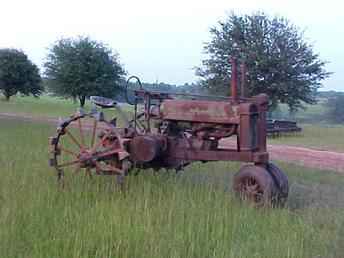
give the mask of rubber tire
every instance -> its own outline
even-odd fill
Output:
[[[242,191],[242,185],[246,180],[250,178],[255,180],[259,187],[263,192],[261,200],[258,202],[254,202],[255,206],[261,207],[262,206],[270,206],[272,203],[272,198],[276,191],[274,182],[272,177],[269,173],[265,168],[261,166],[251,165],[245,165],[234,175],[233,182],[233,190],[242,200],[244,195]]]
[[[272,177],[275,184],[276,191],[275,192],[273,197],[272,198],[273,203],[275,206],[284,207],[286,203],[288,197],[289,191],[289,187],[288,178],[285,173],[281,170],[275,165],[271,163],[267,163],[267,169],[269,173]]]

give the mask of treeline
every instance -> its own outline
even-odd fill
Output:
[[[340,92],[330,91],[328,92],[321,92],[319,93],[319,97],[321,97],[325,99],[325,101],[323,102],[327,109],[327,113],[329,121],[337,123],[344,123],[344,92]]]
[[[143,82],[142,87],[144,90],[151,91],[167,93],[184,94],[188,94],[207,95],[208,91],[200,86],[199,84],[195,83],[185,83],[181,85],[171,84],[161,82],[151,83],[147,83]],[[112,94],[107,97],[111,97],[117,101],[122,103],[126,102],[125,94],[126,88],[126,81],[122,81],[120,85],[119,91],[114,92],[113,96]],[[129,87],[128,85],[129,89],[137,89],[138,87],[133,81]]]
[[[269,114],[271,119],[280,119],[295,120],[301,123],[320,124],[340,124],[344,123],[344,92],[330,91],[322,91],[317,93],[317,105],[305,105],[305,108],[297,111],[298,112],[290,112],[285,104],[279,104],[276,109]]]
[[[331,91],[318,91],[317,93],[317,97],[320,99],[327,99],[336,98],[340,96],[344,95],[344,92],[333,91],[333,90]]]
[[[198,84],[194,83],[186,83],[182,85],[166,84],[168,83],[159,82],[161,83],[143,83],[143,88],[148,90],[165,92],[174,93],[179,93],[188,94],[186,93],[193,94],[197,94],[206,93],[206,90],[201,88]]]

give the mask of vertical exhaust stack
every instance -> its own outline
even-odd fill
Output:
[[[230,59],[231,63],[231,96],[234,103],[236,103],[238,101],[237,86],[237,64],[235,59],[233,58]]]
[[[240,92],[241,98],[245,98],[246,96],[246,89],[245,91],[246,85],[246,80],[247,82],[246,73],[246,66],[244,62],[243,65],[242,63],[240,67],[241,69],[241,82],[240,87],[241,85]]]

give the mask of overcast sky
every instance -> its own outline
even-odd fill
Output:
[[[169,1],[143,0],[114,0],[110,1],[62,0],[51,1],[47,0],[0,0],[0,47],[11,47],[23,49],[35,63],[41,66],[47,53],[47,49],[53,42],[62,37],[68,37],[80,35],[87,35],[97,40],[101,40],[119,53],[121,61],[130,75],[139,75],[143,81],[152,82],[156,81],[181,84],[198,80],[194,75],[193,67],[199,66],[204,55],[202,51],[204,42],[209,41],[209,28],[225,17],[229,12],[248,13],[259,10],[272,15],[281,15],[287,17],[296,25],[305,30],[305,35],[308,41],[314,45],[315,52],[319,53],[321,59],[328,61],[327,70],[334,73],[329,80],[324,81],[324,89],[344,91],[344,17],[343,13],[344,5],[338,0],[317,1],[301,0],[259,0],[254,1],[246,0],[210,0],[206,1],[194,0],[173,0]]]

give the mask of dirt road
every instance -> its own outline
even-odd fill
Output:
[[[302,165],[306,167],[333,170],[344,174],[344,153],[341,153],[330,151],[315,150],[310,148],[299,147],[283,145],[268,145],[268,150],[270,154],[271,159],[284,161],[291,162]],[[33,117],[33,116],[9,113],[0,113],[0,119],[12,119],[26,121],[42,122],[56,125],[58,120],[58,119],[43,117]],[[234,143],[227,141],[223,143],[226,144],[231,145]]]
[[[299,147],[282,145],[268,145],[268,150],[272,159],[276,160],[280,160],[290,162],[294,162],[301,165],[312,168],[316,168],[332,170],[343,173],[344,175],[344,153],[341,153],[329,151],[323,151],[315,150],[308,148]]]

